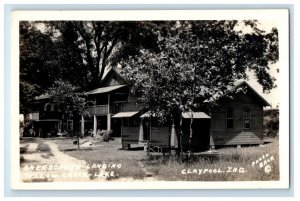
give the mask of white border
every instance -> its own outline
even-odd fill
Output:
[[[11,117],[10,121],[11,135],[11,189],[52,190],[101,189],[276,189],[289,187],[289,135],[287,135],[289,130],[289,90],[289,32],[288,9],[249,10],[245,9],[243,10],[145,10],[126,11],[124,10],[112,11],[15,11],[11,13],[11,84],[11,97],[10,101]],[[279,150],[280,160],[280,181],[232,182],[185,182],[181,181],[171,182],[98,182],[96,186],[94,182],[72,183],[63,182],[43,183],[24,183],[20,182],[19,159],[19,131],[17,122],[19,118],[19,98],[19,80],[19,33],[18,29],[20,20],[121,20],[200,20],[198,19],[207,20],[217,19],[232,20],[252,19],[263,20],[276,20],[278,24],[279,35],[280,87],[280,146]]]

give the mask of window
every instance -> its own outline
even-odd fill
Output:
[[[244,123],[244,128],[249,129],[251,126],[251,119],[250,110],[248,109],[244,109],[243,113]]]
[[[52,105],[48,103],[45,105],[44,111],[49,112],[51,111],[52,107]]]
[[[53,110],[56,112],[60,111],[59,110],[58,104],[55,104]]]
[[[67,130],[73,130],[73,120],[67,120]]]
[[[227,108],[226,113],[226,128],[231,129],[235,128],[234,127],[234,123],[233,112],[232,108]]]

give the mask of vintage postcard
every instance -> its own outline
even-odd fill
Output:
[[[11,189],[61,189],[252,189],[289,188],[289,11],[282,9],[251,10],[162,10],[82,11],[12,11],[11,16],[11,92],[12,96],[11,103]]]

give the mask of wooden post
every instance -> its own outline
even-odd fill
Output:
[[[123,118],[121,118],[121,141],[122,149],[124,149],[123,142]]]
[[[143,141],[144,139],[143,125],[143,118],[141,118],[141,122],[139,132],[139,143]]]
[[[109,114],[107,114],[107,131],[111,130],[111,115]]]
[[[210,150],[214,150],[215,148],[215,147],[214,141],[212,137],[212,133],[210,130]]]
[[[174,121],[174,117],[172,120],[171,135],[171,144],[170,142],[171,146],[172,147],[176,147],[176,135]]]
[[[182,162],[183,158],[183,142],[182,137],[183,139],[182,124],[183,119],[182,116],[182,111],[180,114],[180,132],[179,130],[180,134],[179,136],[180,138],[180,159]]]
[[[107,131],[111,130],[111,124],[110,109],[110,95],[109,93],[107,98],[108,98],[107,102],[108,100],[108,106],[107,121]]]
[[[85,122],[84,117],[85,116],[81,115],[81,135],[84,136],[85,128],[84,129],[85,126]]]
[[[151,140],[152,136],[152,122],[151,124],[152,120],[151,116],[150,115],[149,128],[149,137],[147,145],[147,154],[149,157],[150,154],[150,150],[151,142],[152,138]]]
[[[94,115],[93,123],[94,123],[93,127],[94,139],[96,137],[97,131],[97,119],[96,115]]]

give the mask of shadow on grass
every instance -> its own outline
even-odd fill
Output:
[[[29,163],[32,164],[37,163],[40,161],[33,160],[29,160],[25,159],[22,155],[20,158],[20,165],[23,165],[25,163]]]
[[[212,155],[208,154],[194,155],[187,156],[185,153],[181,158],[179,155],[164,155],[166,156],[160,155],[149,155],[149,157],[145,159],[143,159],[140,161],[147,163],[156,164],[154,163],[161,164],[165,164],[171,162],[181,163],[190,164],[198,163],[200,162],[213,163],[220,160],[220,155]]]
[[[90,148],[85,149],[81,148],[82,149],[73,148],[69,148],[71,149],[63,149],[60,151],[66,152],[79,151],[94,151],[94,149]]]
[[[118,151],[142,151],[145,149],[142,147],[134,147],[129,149],[119,148]]]
[[[24,154],[27,150],[27,147],[21,147],[20,150],[20,154]]]
[[[34,137],[21,137],[20,140],[21,143],[25,143],[36,142],[36,138]]]

